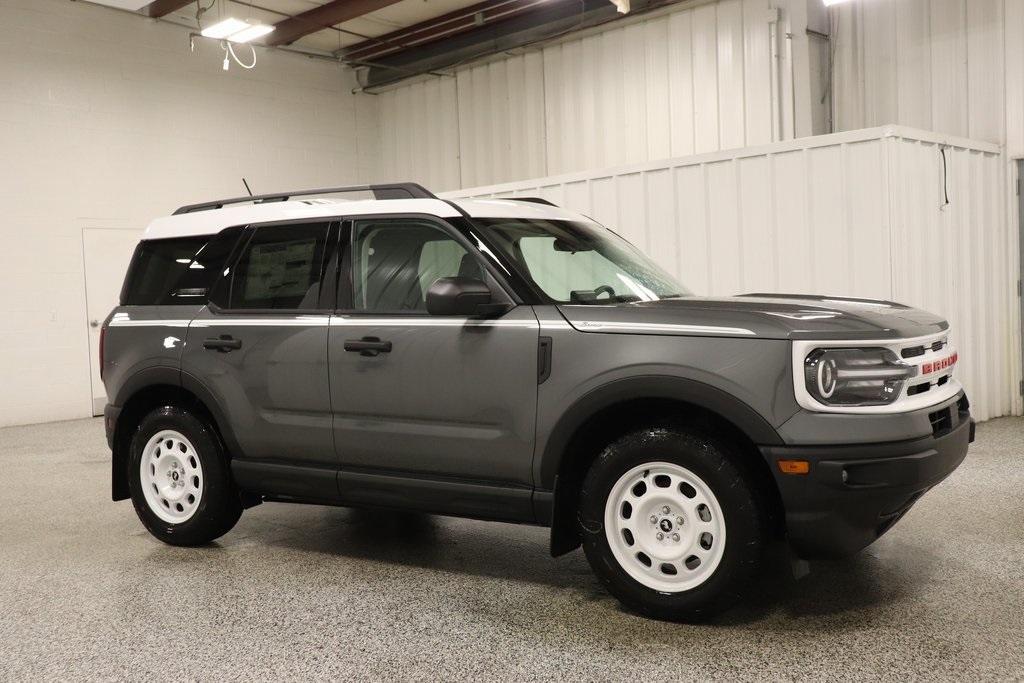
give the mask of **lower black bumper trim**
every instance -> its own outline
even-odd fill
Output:
[[[787,534],[794,550],[802,557],[834,557],[852,554],[867,546],[893,526],[924,493],[944,479],[961,464],[974,437],[974,423],[968,412],[963,410],[958,413],[958,423],[944,434],[911,441],[855,446],[761,447],[779,487],[785,511]],[[810,462],[810,472],[805,475],[785,475],[778,470],[777,461],[783,459],[802,459]]]

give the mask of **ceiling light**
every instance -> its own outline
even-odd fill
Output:
[[[137,11],[146,5],[150,4],[149,0],[88,0],[96,4],[132,11]]]
[[[843,3],[849,0],[823,0],[824,6],[829,7]]]
[[[250,25],[242,30],[229,36],[228,40],[238,43],[245,43],[269,34],[274,30],[274,26],[263,24],[257,24],[255,25]]]
[[[216,39],[224,39],[249,27],[250,26],[247,22],[233,18],[227,18],[217,23],[202,30],[200,34],[204,37]]]

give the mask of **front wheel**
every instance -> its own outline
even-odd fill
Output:
[[[740,454],[718,439],[682,428],[647,428],[625,436],[608,446],[592,465],[581,488],[579,513],[586,555],[597,576],[625,606],[644,615],[667,620],[702,620],[725,609],[735,602],[760,561],[768,536],[768,522],[758,499],[756,486],[737,464]]]
[[[132,440],[128,474],[131,497],[139,518],[152,535],[168,544],[189,546],[205,544],[221,536],[232,528],[239,518],[242,510],[240,499],[231,480],[228,463],[216,435],[208,424],[189,411],[176,406],[164,406],[153,411],[143,418]]]

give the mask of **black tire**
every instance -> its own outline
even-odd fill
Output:
[[[652,618],[673,621],[702,621],[725,610],[739,600],[761,562],[770,537],[769,518],[758,485],[738,464],[743,454],[726,440],[683,427],[651,427],[628,434],[607,446],[590,467],[582,486],[579,499],[579,517],[585,554],[595,573],[610,592],[628,609]],[[717,499],[723,513],[726,536],[724,552],[717,566],[704,582],[688,590],[666,593],[644,585],[624,570],[609,545],[604,524],[606,502],[619,478],[635,467],[654,462],[670,463],[683,467],[702,479]]]
[[[169,405],[155,409],[143,418],[133,436],[128,463],[128,479],[131,496],[137,515],[149,532],[158,539],[170,545],[183,546],[194,546],[206,544],[228,532],[237,523],[242,511],[240,498],[232,481],[228,462],[218,439],[211,426],[191,412],[181,407]],[[148,442],[161,430],[173,430],[178,432],[192,444],[202,468],[202,492],[193,515],[181,523],[171,523],[156,515],[151,508],[142,490],[141,464],[144,450]]]

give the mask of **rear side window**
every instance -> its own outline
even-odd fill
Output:
[[[198,238],[181,238],[145,241],[140,243],[135,252],[122,301],[122,305],[162,305],[187,302],[175,300],[177,284],[187,270],[197,252],[206,245],[209,238],[205,236]]]
[[[213,237],[205,236],[144,241],[137,247],[125,286],[122,305],[146,305],[205,304],[210,287],[218,276],[241,231],[240,227],[225,230]]]
[[[324,256],[328,232],[328,223],[317,224],[269,226],[258,228],[244,250],[235,267],[231,288],[229,309],[312,309],[317,307],[323,274]]]

